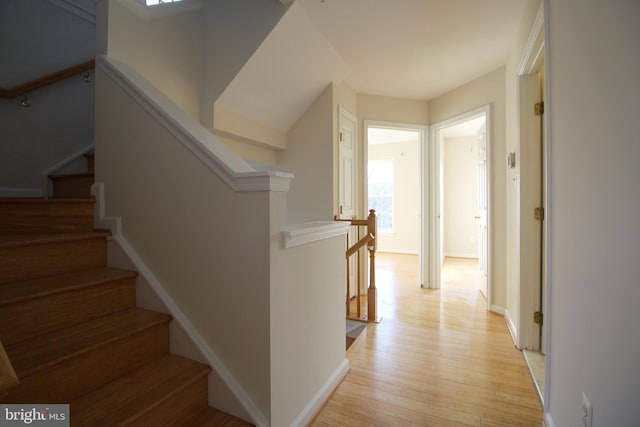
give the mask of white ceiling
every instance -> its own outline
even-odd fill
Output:
[[[274,128],[286,131],[329,83],[346,83],[358,93],[422,100],[432,99],[504,65],[513,42],[525,0],[296,0],[287,13],[216,103]]]

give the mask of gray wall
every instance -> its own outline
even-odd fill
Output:
[[[40,196],[42,188],[42,173],[58,163],[93,143],[93,83],[86,84],[79,75],[27,94],[31,102],[31,107],[27,109],[20,107],[21,97],[13,99],[0,99],[0,195],[31,196]],[[93,59],[95,55],[95,25],[44,0],[5,0],[0,3],[0,50],[2,54],[2,72],[0,76],[0,87],[7,89],[15,87],[53,72]]]

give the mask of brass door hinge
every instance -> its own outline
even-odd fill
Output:
[[[343,134],[341,131],[339,134],[339,142],[342,142],[343,140]]]
[[[534,209],[534,217],[535,219],[540,221],[544,220],[544,208],[540,207],[538,207]]]
[[[541,325],[543,324],[543,313],[538,311],[535,312],[533,317],[534,323]]]
[[[540,116],[544,114],[544,102],[540,102],[535,104],[534,105],[534,111],[536,116]]]

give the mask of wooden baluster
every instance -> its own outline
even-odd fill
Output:
[[[359,320],[361,316],[361,308],[360,304],[361,298],[361,277],[360,256],[361,250],[358,250],[357,253],[357,310],[356,315]],[[357,230],[358,242],[360,239],[360,226],[356,226]]]
[[[368,291],[368,301],[367,308],[368,314],[367,314],[369,322],[376,322],[377,318],[377,300],[375,278],[375,265],[376,235],[376,219],[375,210],[371,209],[369,212],[367,228],[369,233],[372,237],[372,240],[367,244],[370,256],[370,281]]]
[[[350,263],[348,255],[346,258],[346,317],[350,317]],[[346,236],[346,243],[347,251],[350,247],[349,242],[349,233],[347,233]]]

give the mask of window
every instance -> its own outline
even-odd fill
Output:
[[[181,0],[144,0],[143,3],[148,6],[158,5],[167,3],[171,3],[183,1]]]
[[[377,218],[377,231],[389,233],[393,232],[393,196],[394,192],[393,169],[393,160],[376,160],[368,162],[368,199],[369,209],[375,209]]]

